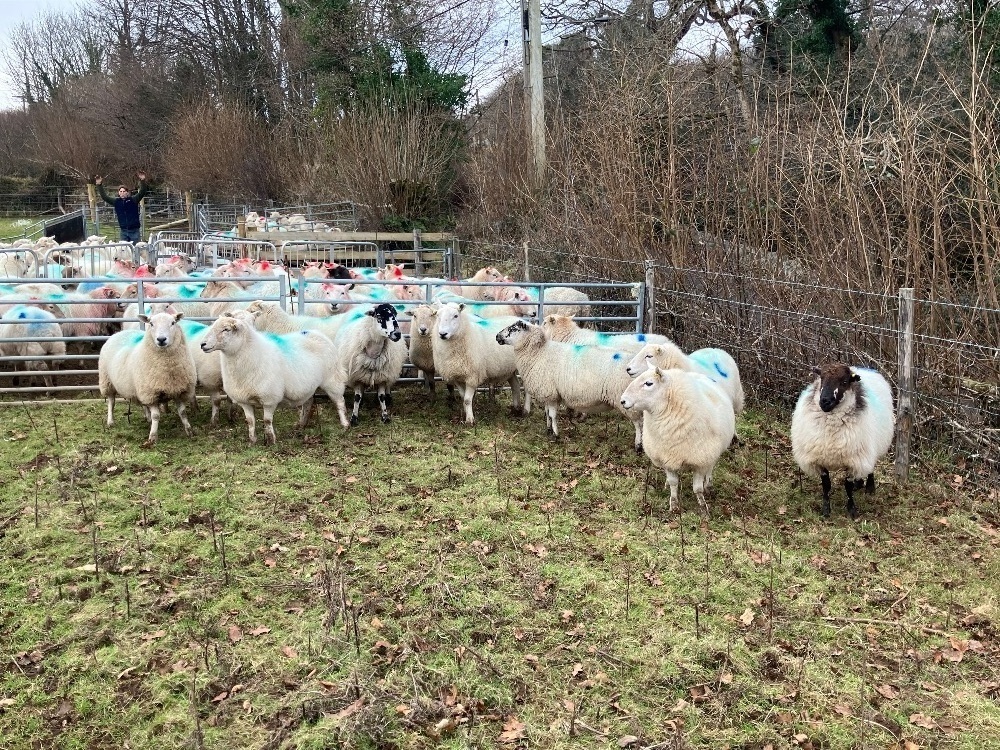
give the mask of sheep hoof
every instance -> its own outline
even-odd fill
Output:
[[[390,422],[391,418],[389,414],[383,414],[381,417],[382,422],[386,424]]]
[[[142,447],[146,448],[150,448],[156,445],[156,441],[155,437],[150,439],[147,439],[142,445]]]
[[[350,425],[352,426],[356,426],[359,424],[359,420],[357,416],[352,415],[350,419]]]
[[[391,393],[386,393],[384,397],[384,401],[387,407],[391,407],[393,403],[393,397]]]
[[[643,452],[643,446],[640,442],[639,444],[634,445],[636,454],[640,454],[640,456]]]

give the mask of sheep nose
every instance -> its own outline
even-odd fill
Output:
[[[426,327],[422,326],[418,327],[418,332],[422,335],[426,335],[428,331]]]
[[[389,336],[390,340],[394,341],[399,341],[401,337],[399,330],[393,330]]]
[[[621,404],[624,408],[628,408],[627,400],[623,398],[622,400],[621,398]]]
[[[627,374],[630,376],[635,377],[635,374],[632,367],[628,366],[626,369]]]
[[[167,341],[167,337],[165,336],[160,336],[156,337],[157,344],[162,347],[166,345]]]
[[[444,332],[439,333],[439,335],[442,340],[447,340],[448,336],[448,334]]]
[[[835,400],[831,398],[821,398],[820,403],[820,407],[824,412],[828,412],[832,411],[836,404]]]
[[[206,342],[202,342],[200,345],[201,350],[207,352],[208,350],[208,346]]]

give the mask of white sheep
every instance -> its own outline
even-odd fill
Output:
[[[151,425],[149,435],[145,445],[150,446],[156,443],[161,409],[171,400],[177,401],[177,412],[188,437],[192,434],[190,423],[186,415],[187,404],[194,399],[197,380],[195,365],[186,343],[184,333],[178,324],[183,314],[158,313],[152,316],[140,315],[139,319],[149,327],[144,331],[121,331],[112,335],[101,349],[98,364],[100,393],[107,399],[107,427],[113,426],[114,401],[117,396],[136,401],[142,405]]]
[[[679,471],[693,469],[693,487],[700,509],[707,515],[708,507],[704,492],[710,485],[713,470],[722,454],[727,450],[735,435],[735,415],[728,397],[721,388],[703,374],[676,369],[664,370],[652,367],[635,379],[621,395],[621,404],[628,410],[643,411],[642,446],[653,465],[665,472],[670,489],[669,509],[674,513],[679,507]]]
[[[16,305],[3,314],[0,324],[0,356],[9,357],[60,357],[66,355],[66,343],[62,340],[63,334],[57,318],[58,309],[53,305],[47,305],[45,309],[31,305]],[[46,359],[24,360],[25,371],[44,373],[42,377],[48,390],[53,388],[53,381]]]
[[[432,341],[433,331],[437,309],[428,305],[419,305],[411,311],[409,350],[409,361],[418,371],[429,391],[434,392],[435,388],[434,376],[435,372]]]
[[[388,407],[392,401],[388,391],[400,376],[406,357],[406,348],[402,341],[395,307],[384,302],[366,311],[340,328],[333,341],[337,362],[335,379],[340,395],[337,412],[344,414],[343,393],[349,387],[354,389],[354,401],[350,424],[357,426],[363,391],[367,387],[377,389],[382,421],[389,422]]]
[[[647,344],[653,343],[666,345],[672,343],[668,337],[655,334],[633,333],[606,333],[582,327],[570,317],[562,314],[551,314],[544,317],[543,325],[548,336],[554,341],[569,343],[613,347],[635,354]]]
[[[610,348],[551,341],[542,326],[518,321],[505,328],[496,335],[496,342],[513,346],[517,370],[530,397],[545,404],[546,427],[553,435],[558,436],[557,412],[560,405],[581,413],[599,412],[616,409],[624,413],[634,424],[634,446],[637,452],[642,450],[642,414],[638,412],[627,412],[621,404],[621,392],[632,382],[624,370],[623,364],[629,355],[625,351]]]
[[[321,386],[337,406],[341,423],[346,424],[342,387],[337,398],[337,383],[334,377],[337,363],[331,340],[315,330],[279,335],[260,333],[250,321],[227,314],[220,318],[209,328],[201,344],[202,352],[220,351],[224,389],[229,398],[243,409],[247,421],[250,443],[256,443],[255,405],[262,406],[265,436],[273,445],[276,441],[272,415],[280,404],[300,409],[299,428],[304,427],[308,420],[314,394]]]
[[[738,367],[731,355],[719,348],[705,348],[697,350],[687,355],[670,341],[666,343],[648,344],[638,351],[627,365],[626,370],[630,376],[636,377],[650,367],[657,367],[661,369],[677,369],[704,374],[721,388],[730,397],[734,412],[738,416],[743,411],[745,398]]]
[[[510,385],[512,393],[512,409],[514,413],[522,413],[521,391],[516,374],[516,360],[514,350],[497,344],[496,333],[515,321],[509,318],[483,319],[471,315],[464,304],[448,303],[439,308],[432,339],[433,356],[437,372],[445,382],[457,386],[463,397],[466,424],[474,425],[473,398],[479,386],[506,383]],[[526,403],[523,413],[527,413],[528,408]]]
[[[319,331],[332,341],[341,327],[363,315],[364,311],[357,306],[352,306],[352,310],[340,315],[324,317],[297,315],[291,314],[282,309],[278,302],[257,300],[249,304],[246,311],[253,316],[255,326],[259,331],[280,334],[309,330]]]
[[[10,279],[27,277],[29,270],[29,263],[21,254],[8,252],[0,254],[0,278],[6,278]]]
[[[886,454],[893,441],[895,419],[891,389],[884,377],[874,370],[850,367],[840,362],[832,362],[813,370],[814,380],[800,395],[792,416],[791,435],[793,457],[804,473],[821,477],[823,492],[822,514],[830,516],[831,471],[844,470],[846,474],[844,484],[847,500],[847,510],[853,519],[858,515],[853,495],[854,490],[864,486],[867,494],[873,494],[875,487],[874,468],[878,460]]]
[[[570,317],[591,317],[590,299],[585,293],[571,287],[544,287],[542,316],[549,312],[553,312]],[[531,288],[527,290],[532,301],[522,305],[523,311],[519,314],[537,316],[539,292],[537,288]]]

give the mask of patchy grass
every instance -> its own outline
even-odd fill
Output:
[[[277,447],[249,448],[244,425],[201,426],[194,440],[185,439],[173,414],[162,420],[160,445],[141,449],[147,430],[137,414],[105,431],[100,403],[5,406],[2,432],[4,484],[0,490],[0,637],[0,735],[8,747],[414,748],[483,746],[721,748],[1000,748],[997,581],[1000,577],[997,508],[937,478],[881,488],[873,502],[862,496],[862,522],[849,522],[839,495],[831,522],[818,518],[819,482],[801,481],[792,469],[784,417],[752,412],[740,424],[741,441],[717,469],[711,519],[669,517],[661,477],[630,451],[631,427],[615,415],[567,425],[562,442],[546,439],[541,416],[512,421],[503,401],[479,403],[477,428],[459,425],[458,409],[403,388],[392,424],[383,426],[366,403],[363,426],[343,435],[328,405],[305,434],[294,434],[292,413],[279,412]],[[681,504],[696,507],[688,484]]]
[[[22,236],[25,230],[30,226],[41,220],[37,219],[22,217],[0,217],[0,239],[5,238],[14,238]]]

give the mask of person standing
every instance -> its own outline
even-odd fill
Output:
[[[103,188],[103,178],[99,175],[95,180],[101,198],[106,202],[113,205],[120,228],[121,240],[135,243],[141,241],[141,224],[139,203],[148,192],[148,188],[145,182],[146,174],[141,171],[137,173],[139,181],[139,187],[134,197],[126,186],[120,185],[117,192],[117,198],[110,197]]]

